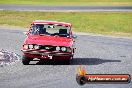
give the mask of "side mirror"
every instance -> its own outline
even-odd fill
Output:
[[[77,37],[77,35],[72,35],[72,38],[76,39]]]
[[[24,33],[23,31],[23,34],[28,35],[29,33],[29,31],[25,31]]]

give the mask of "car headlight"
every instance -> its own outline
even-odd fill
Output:
[[[47,46],[47,47],[44,48],[47,50],[49,50],[51,48]]]
[[[28,45],[23,45],[24,50],[25,49],[28,49]]]
[[[62,47],[61,49],[62,51],[66,51],[67,50],[66,47]]]
[[[29,49],[33,49],[34,48],[33,45],[29,44],[31,45],[28,45]]]
[[[58,45],[56,48],[56,51],[59,51],[60,49],[60,47]]]
[[[34,49],[39,49],[39,45],[34,45]]]

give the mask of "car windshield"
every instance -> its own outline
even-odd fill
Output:
[[[44,35],[57,36],[65,37],[69,37],[69,34],[70,26],[54,25],[48,24],[33,24],[30,31],[30,34],[37,35]]]

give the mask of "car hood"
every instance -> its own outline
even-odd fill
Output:
[[[65,46],[69,47],[71,43],[72,39],[70,38],[56,36],[52,36],[44,35],[43,36],[37,35],[31,35],[27,36],[27,37],[24,42],[24,44],[34,44],[47,45],[60,46]]]

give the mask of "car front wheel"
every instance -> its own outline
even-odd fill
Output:
[[[31,58],[24,56],[23,55],[22,60],[23,65],[29,65]]]
[[[70,57],[68,57],[65,61],[64,59],[64,64],[67,65],[71,64],[71,63],[73,60],[73,56]]]

